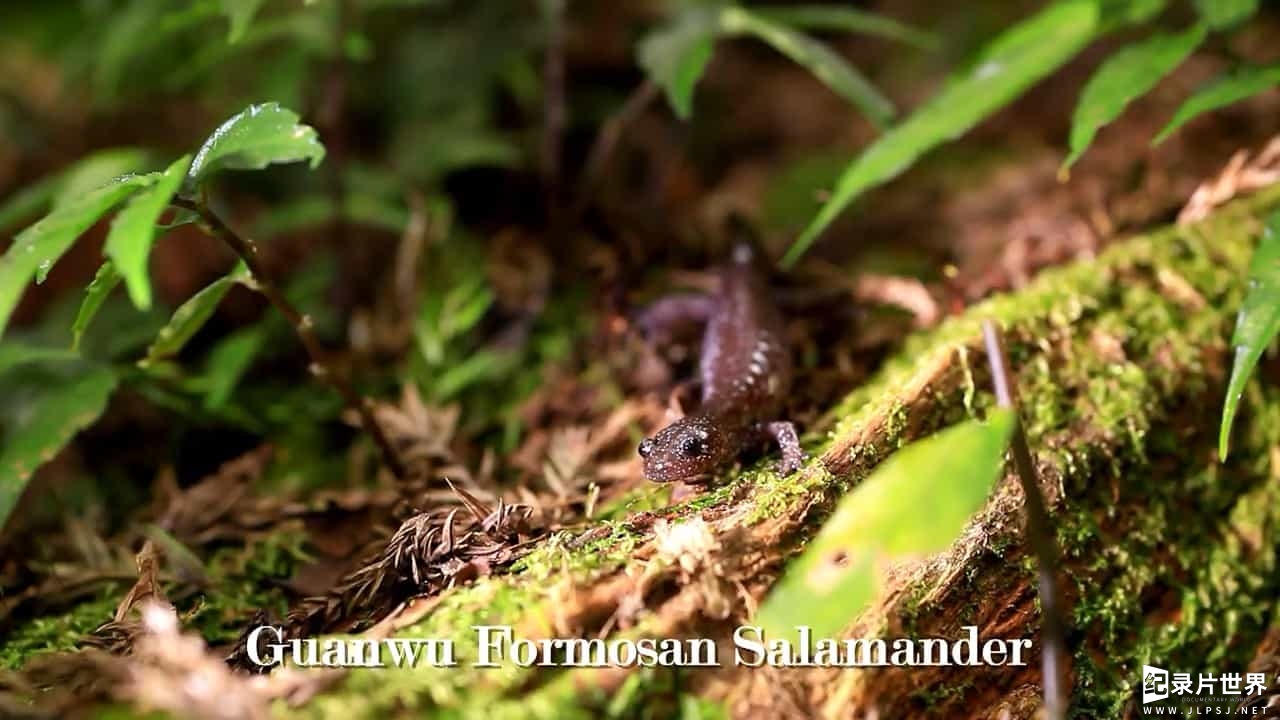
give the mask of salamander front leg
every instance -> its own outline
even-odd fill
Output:
[[[703,295],[675,295],[663,298],[644,308],[637,316],[636,323],[646,339],[656,345],[669,345],[677,338],[696,329],[699,333],[714,311],[714,298]]]
[[[784,476],[793,473],[802,466],[807,457],[800,445],[795,427],[791,422],[783,421],[767,422],[764,426],[765,432],[776,441],[781,452],[781,459],[777,466],[777,471]]]

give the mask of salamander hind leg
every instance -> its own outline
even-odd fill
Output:
[[[777,466],[777,471],[782,475],[788,475],[799,469],[808,457],[801,447],[795,427],[791,422],[782,421],[764,423],[763,430],[778,443],[781,454],[781,459]]]

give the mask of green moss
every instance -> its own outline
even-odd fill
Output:
[[[217,550],[208,564],[209,590],[177,602],[179,612],[191,613],[189,623],[211,644],[233,641],[256,610],[267,609],[282,618],[288,607],[288,598],[281,585],[307,557],[304,549],[305,535],[299,531],[285,531],[263,538],[246,547],[230,547]],[[36,617],[19,624],[6,636],[0,654],[0,667],[19,669],[31,655],[77,649],[83,637],[113,617],[118,604],[129,588],[125,583],[107,583],[92,599],[78,603],[65,614]],[[165,590],[172,595],[175,588],[169,584]]]
[[[1224,348],[1243,289],[1243,278],[1258,227],[1251,208],[1274,205],[1280,193],[1273,191],[1212,217],[1208,230],[1171,229],[1117,245],[1092,262],[1050,270],[1024,291],[990,300],[910,341],[874,382],[852,394],[832,412],[837,421],[828,442],[879,418],[887,418],[877,447],[851,447],[852,484],[902,440],[897,391],[945,353],[958,352],[961,375],[951,392],[933,392],[923,409],[934,417],[912,417],[917,430],[927,431],[990,403],[990,394],[974,387],[969,352],[980,348],[980,321],[987,316],[999,322],[1023,404],[1024,427],[1034,450],[1049,463],[1068,500],[1054,520],[1076,597],[1074,626],[1088,638],[1077,657],[1076,713],[1083,717],[1117,717],[1132,694],[1132,684],[1142,662],[1196,669],[1241,671],[1275,610],[1274,558],[1246,551],[1234,537],[1241,525],[1275,527],[1280,504],[1266,487],[1268,452],[1280,438],[1254,430],[1249,451],[1226,467],[1217,467],[1211,450],[1220,380],[1209,381],[1205,349]],[[796,488],[769,484],[758,502],[755,520],[785,512]],[[909,630],[932,610],[920,605],[923,587],[908,591],[896,617]],[[1280,403],[1259,404],[1255,388],[1252,407],[1264,417],[1254,424],[1280,429]],[[966,566],[975,592],[982,573],[1002,571],[986,558]],[[927,690],[916,699],[931,705],[964,689]],[[809,476],[805,492],[829,490],[830,476]],[[1164,618],[1148,605],[1153,597],[1172,604]],[[1016,537],[995,535],[990,547],[1007,549]],[[1018,569],[1029,576],[1035,566],[1024,556]]]
[[[210,589],[199,597],[193,607],[195,614],[189,623],[211,644],[225,643],[236,639],[246,623],[257,610],[264,610],[281,619],[287,613],[289,598],[281,586],[300,566],[312,559],[305,550],[306,536],[300,531],[289,530],[276,533],[256,541],[245,547],[227,547],[215,551],[209,563]]]
[[[1101,522],[1079,523],[1098,534],[1076,546],[1076,556],[1091,559],[1076,577],[1080,598],[1074,610],[1075,626],[1087,630],[1094,652],[1078,653],[1077,712],[1086,718],[1118,715],[1132,696],[1141,664],[1153,664],[1182,671],[1243,672],[1252,656],[1254,645],[1274,620],[1280,587],[1275,555],[1264,548],[1280,519],[1280,486],[1271,480],[1270,453],[1280,442],[1280,393],[1268,390],[1264,401],[1252,405],[1253,415],[1240,450],[1226,465],[1217,465],[1209,452],[1184,476],[1168,468],[1168,455],[1159,457],[1153,466],[1126,468],[1124,494],[1143,496],[1143,510],[1123,532],[1123,538],[1109,536]],[[1213,427],[1201,429],[1199,447],[1207,446]]]
[[[510,583],[498,578],[488,578],[446,594],[431,614],[420,622],[401,631],[401,637],[422,637],[454,640],[459,667],[382,668],[370,671],[353,671],[339,692],[321,696],[306,706],[300,714],[318,718],[340,718],[387,717],[396,712],[418,712],[434,707],[454,708],[457,716],[466,716],[465,706],[486,699],[491,699],[518,684],[534,671],[509,664],[493,669],[470,668],[477,656],[473,625],[508,624],[519,618],[529,619],[539,614],[549,620],[551,608],[547,604],[554,584],[531,582]],[[297,712],[281,707],[281,714],[293,717]]]
[[[973,678],[967,678],[953,685],[933,686],[919,689],[912,693],[912,698],[927,709],[949,700],[955,700],[963,697],[973,686]]]
[[[21,667],[31,655],[41,653],[72,650],[76,648],[81,638],[111,618],[125,589],[120,583],[108,583],[91,598],[80,602],[63,615],[48,615],[32,618],[20,623],[4,637],[0,653],[0,668],[15,670]]]
[[[1202,349],[1223,343],[1252,243],[1251,208],[1280,199],[1274,192],[1216,215],[1212,236],[1174,229],[1119,244],[1094,261],[1047,271],[1026,290],[990,300],[910,340],[874,381],[852,393],[832,410],[829,434],[805,439],[814,455],[828,450],[835,439],[877,422],[876,444],[851,446],[852,474],[840,478],[821,469],[781,479],[764,464],[733,473],[723,484],[676,508],[676,514],[705,511],[731,501],[746,483],[751,488],[749,524],[791,513],[815,493],[836,493],[855,483],[913,433],[927,432],[988,408],[993,400],[969,366],[954,388],[932,388],[928,404],[906,407],[898,390],[945,354],[980,351],[980,320],[991,317],[1000,324],[1022,399],[1028,435],[1040,456],[1051,461],[1068,498],[1090,498],[1089,503],[1069,502],[1057,514],[1058,534],[1079,598],[1073,619],[1108,667],[1096,666],[1085,649],[1077,657],[1076,712],[1087,715],[1115,716],[1142,658],[1160,656],[1170,665],[1197,656],[1202,665],[1213,647],[1245,648],[1268,612],[1274,593],[1247,577],[1259,568],[1240,549],[1179,527],[1179,514],[1193,510],[1256,520],[1250,513],[1266,513],[1264,499],[1246,500],[1249,479],[1257,480],[1256,453],[1244,453],[1230,467],[1242,469],[1238,482],[1223,483],[1208,454],[1188,456],[1189,438],[1171,436],[1172,393],[1184,398],[1203,389]],[[635,672],[608,698],[578,686],[578,674],[520,669],[474,670],[462,656],[462,668],[354,671],[344,687],[315,701],[305,711],[316,717],[375,717],[398,711],[456,717],[580,717],[592,707],[628,717],[671,693],[663,673]],[[459,652],[473,652],[472,624],[493,623],[532,629],[547,626],[560,601],[555,588],[625,566],[642,538],[619,524],[578,548],[559,535],[516,564],[510,577],[488,579],[450,593],[435,612],[402,635],[457,639]],[[997,533],[958,591],[975,597],[959,613],[973,619],[990,580],[1008,560],[1017,535]],[[1179,621],[1150,627],[1141,599],[1166,584],[1200,596],[1181,599]],[[1114,517],[1113,489],[1146,495],[1163,508],[1121,522]],[[963,682],[921,691],[914,700],[926,706],[955,702],[973,690]],[[1191,311],[1161,284],[1160,273],[1175,273],[1209,308]],[[916,588],[898,621],[909,629],[935,609],[920,604],[927,588]],[[1159,544],[1169,526],[1182,530],[1169,562],[1162,561]],[[1116,341],[1124,357],[1102,354],[1090,345],[1097,333]],[[1204,622],[1211,603],[1231,608],[1223,621]],[[1013,555],[1015,571],[1026,576],[1032,570],[1024,555]],[[1224,594],[1233,588],[1246,597],[1233,599]],[[1189,421],[1213,423],[1201,413]],[[1257,452],[1270,441],[1254,439]],[[630,632],[644,633],[645,621]]]
[[[979,324],[985,317],[1000,324],[1021,399],[1027,437],[1066,498],[1054,516],[1074,605],[1073,623],[1083,641],[1075,658],[1074,713],[1083,717],[1118,717],[1143,661],[1187,670],[1243,671],[1246,655],[1276,611],[1275,557],[1256,551],[1247,538],[1267,536],[1280,518],[1280,486],[1271,480],[1267,455],[1280,439],[1280,399],[1255,387],[1247,392],[1240,451],[1223,467],[1216,466],[1210,446],[1216,428],[1216,395],[1202,395],[1209,387],[1205,348],[1224,347],[1258,225],[1250,213],[1280,203],[1280,191],[1267,192],[1221,211],[1203,229],[1171,229],[1115,245],[1096,260],[1044,272],[1028,289],[991,299],[911,339],[874,381],[846,396],[830,413],[826,436],[805,438],[806,446],[816,456],[838,439],[874,426],[874,443],[848,448],[852,471],[840,477],[816,466],[811,472],[780,478],[764,464],[733,473],[723,484],[675,508],[676,516],[708,511],[737,499],[747,485],[748,524],[795,514],[815,494],[831,497],[855,483],[911,436],[981,413],[993,403],[984,376]],[[511,568],[511,573],[448,591],[426,618],[398,634],[455,640],[460,667],[354,670],[340,687],[281,715],[344,719],[428,714],[440,717],[595,717],[598,711],[633,717],[640,708],[664,706],[669,716],[694,704],[676,691],[671,673],[636,672],[610,695],[578,686],[579,673],[509,667],[487,670],[469,666],[475,650],[473,625],[513,625],[521,636],[547,632],[564,604],[563,591],[632,564],[643,536],[612,519],[655,504],[665,489],[646,489],[603,509],[604,531],[578,546],[563,532],[549,538]],[[953,610],[957,617],[977,618],[1000,572],[1030,573],[1015,529],[996,531],[953,595],[969,598]],[[201,630],[223,636],[235,625],[229,619],[247,608],[275,601],[260,582],[297,559],[288,542],[229,575],[246,579]],[[960,350],[966,361],[949,369],[961,374],[926,390],[927,401],[906,406],[901,389]],[[915,631],[936,609],[924,604],[928,586],[912,587],[890,626]],[[961,682],[922,690],[914,698],[924,709],[962,702],[973,685]],[[1100,352],[1093,343],[1114,339],[1122,354]],[[644,618],[628,634],[652,628]],[[1204,412],[1206,397],[1213,401],[1215,412]]]
[[[661,509],[667,505],[670,492],[670,486],[651,484],[647,484],[627,492],[616,498],[612,499],[596,510],[593,519],[597,521],[608,521],[620,519],[634,513]]]

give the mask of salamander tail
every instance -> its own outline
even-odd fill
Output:
[[[731,213],[726,221],[726,231],[732,243],[731,259],[734,264],[743,265],[754,265],[762,255],[759,248],[759,238],[755,229],[748,220],[738,213]]]

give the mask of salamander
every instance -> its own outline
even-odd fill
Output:
[[[753,245],[742,243],[735,246],[729,261],[718,270],[719,288],[713,295],[687,295],[665,298],[646,308],[639,321],[648,335],[690,320],[705,324],[699,362],[701,402],[697,412],[680,419],[638,444],[646,479],[657,482],[694,482],[708,478],[714,471],[734,461],[743,450],[771,437],[781,449],[780,474],[789,474],[799,468],[805,459],[793,424],[779,419],[792,381],[791,357],[784,341],[782,316],[772,301],[763,272],[758,268]]]

